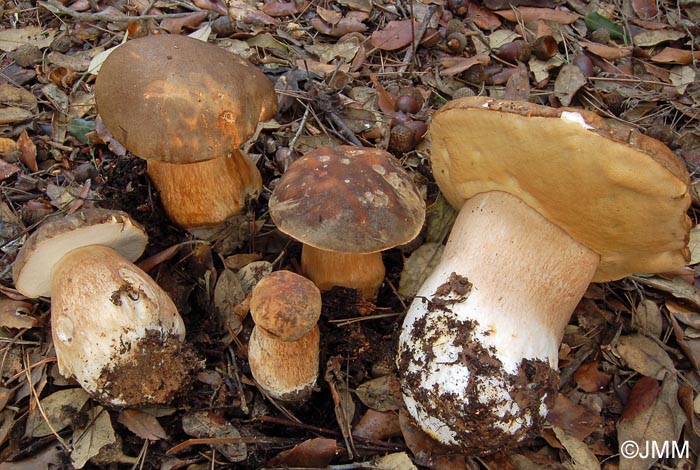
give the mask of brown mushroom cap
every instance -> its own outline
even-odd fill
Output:
[[[255,324],[267,334],[279,340],[287,342],[298,340],[307,334],[316,324],[320,316],[322,304],[320,291],[313,282],[302,276],[286,270],[279,270],[271,273],[262,278],[254,288],[250,304],[250,311]]]
[[[13,276],[15,288],[24,295],[30,297],[51,296],[52,271],[55,264],[67,253],[78,248],[91,245],[102,245],[110,247],[130,261],[136,260],[144,251],[147,241],[147,235],[144,229],[124,212],[113,210],[92,208],[79,211],[67,216],[54,218],[46,222],[27,238],[13,265]]]
[[[687,244],[691,222],[686,212],[690,204],[689,176],[685,167],[668,148],[658,141],[637,133],[612,128],[596,114],[582,110],[567,108],[554,109],[525,102],[509,102],[480,97],[453,100],[433,115],[431,126],[431,153],[433,173],[443,194],[454,207],[460,208],[466,200],[479,193],[502,190],[516,196],[578,241],[600,255],[600,264],[593,280],[599,282],[618,279],[633,273],[655,273],[674,269],[685,264],[689,254]],[[564,112],[578,113],[587,125],[570,120]]]
[[[258,123],[272,118],[277,110],[277,101],[273,85],[258,69],[245,60],[214,45],[185,36],[164,34],[130,40],[113,51],[101,66],[94,90],[98,110],[107,128],[123,146],[139,157],[173,163],[190,163],[226,156],[252,136]]]
[[[308,153],[292,163],[280,179],[272,194],[269,204],[272,219],[281,231],[302,242],[322,250],[358,253],[369,253],[381,251],[408,242],[418,235],[425,217],[425,203],[410,177],[392,155],[380,149],[339,146],[330,148],[320,148]]]

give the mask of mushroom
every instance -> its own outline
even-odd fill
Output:
[[[106,127],[127,150],[148,161],[148,174],[159,191],[164,209],[174,223],[186,229],[217,226],[230,217],[242,213],[247,200],[256,198],[262,190],[261,176],[255,164],[237,148],[253,135],[259,122],[271,119],[277,111],[277,100],[272,83],[255,67],[245,60],[216,46],[185,36],[161,34],[131,40],[115,49],[102,64],[94,89],[97,108]]]
[[[439,263],[419,291],[409,309],[400,334],[397,361],[406,408],[420,427],[438,441],[474,454],[485,454],[522,443],[537,436],[558,389],[557,358],[565,326],[590,282],[614,281],[632,273],[656,273],[674,269],[686,263],[690,221],[686,214],[690,201],[688,172],[674,154],[660,142],[640,134],[613,128],[593,112],[568,108],[554,109],[529,103],[474,97],[452,101],[434,114],[430,128],[433,174],[444,196],[460,211]]]
[[[184,351],[185,326],[173,302],[154,280],[132,263],[144,250],[148,238],[144,229],[123,212],[93,208],[49,220],[26,239],[13,266],[13,278],[16,289],[28,297],[51,297],[51,313],[52,335],[60,374],[68,377],[73,376],[92,397],[106,404],[117,406],[136,406],[148,403],[164,403],[186,384],[194,363],[193,354]]]
[[[271,397],[289,404],[301,404],[309,397],[316,383],[319,367],[320,334],[317,322],[320,316],[322,303],[320,291],[309,279],[286,270],[269,273],[257,283],[253,291],[250,304],[251,315],[255,323],[248,345],[248,356],[251,373],[260,387]]]
[[[313,150],[292,163],[276,185],[269,202],[270,214],[278,229],[303,243],[301,265],[303,274],[308,277],[323,291],[338,286],[357,289],[364,298],[375,298],[384,279],[385,271],[381,251],[409,242],[420,233],[425,217],[425,203],[410,177],[392,155],[380,149],[338,146]]]

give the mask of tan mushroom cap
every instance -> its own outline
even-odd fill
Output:
[[[276,113],[278,104],[273,85],[262,72],[245,60],[217,46],[185,36],[162,34],[131,40],[114,50],[102,65],[94,89],[97,108],[107,128],[123,146],[139,157],[173,163],[190,163],[226,156],[254,134],[258,122],[269,120]]]
[[[515,195],[578,241],[601,256],[600,264],[593,280],[599,282],[618,279],[633,273],[654,273],[672,270],[686,263],[689,255],[687,244],[691,222],[686,212],[690,204],[689,176],[685,167],[665,145],[641,134],[612,128],[596,114],[582,110],[567,108],[554,109],[525,102],[509,102],[480,97],[453,100],[433,115],[430,128],[433,173],[443,194],[454,207],[460,208],[466,200],[479,193],[491,191],[504,191]],[[579,113],[586,125],[572,121],[578,117],[564,112]]]
[[[292,163],[280,179],[272,194],[269,204],[272,219],[281,231],[302,242],[322,250],[355,253],[371,253],[381,251],[407,242],[418,236],[425,217],[425,204],[416,186],[397,160],[389,153],[379,149],[348,146],[338,146],[313,150]]]
[[[262,278],[254,288],[250,304],[251,315],[257,327],[276,339],[287,342],[299,340],[313,329],[321,315],[322,301],[320,291],[312,281],[304,277],[289,271],[282,270],[271,273]]]
[[[92,208],[79,211],[64,217],[58,217],[48,220],[26,239],[13,265],[13,278],[16,289],[27,297],[51,296],[52,269],[65,254],[75,249],[91,245],[102,245],[110,247],[130,261],[138,259],[146,248],[147,236],[145,230],[125,213],[120,211],[96,208]]]

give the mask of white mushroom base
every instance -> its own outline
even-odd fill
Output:
[[[52,303],[51,310],[52,334],[60,373],[67,377],[73,376],[93,398],[113,406],[136,406],[149,403],[165,403],[185,385],[197,363],[194,353],[184,348],[185,326],[171,299],[148,275],[108,246],[92,245],[70,251],[55,265],[52,275]]]
[[[581,245],[514,196],[499,191],[479,194],[465,203],[456,222],[439,264],[420,289],[407,314],[400,337],[397,361],[406,407],[418,425],[436,440],[470,454],[484,454],[515,445],[538,435],[558,388],[557,360],[560,341],[571,314],[589,284],[599,260],[599,256]]]

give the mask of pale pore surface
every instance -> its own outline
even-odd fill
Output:
[[[660,143],[637,136],[646,150],[635,150],[626,144],[586,128],[578,122],[558,117],[536,117],[541,107],[522,105],[533,110],[530,116],[489,109],[488,98],[456,100],[434,114],[430,128],[432,165],[435,178],[448,201],[457,208],[475,194],[496,190],[512,193],[567,232],[578,241],[602,256],[594,278],[596,282],[618,279],[632,273],[651,273],[672,270],[686,263],[689,222],[686,211],[690,203],[687,173],[671,152]]]

